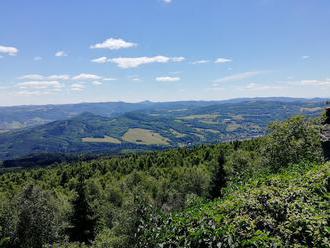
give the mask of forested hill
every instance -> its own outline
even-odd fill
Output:
[[[38,126],[20,129],[0,134],[0,160],[8,160],[41,153],[102,153],[115,154],[139,151],[167,149],[175,147],[181,147],[209,143],[216,143],[257,137],[265,135],[268,126],[272,121],[283,120],[298,114],[313,117],[319,116],[325,104],[324,100],[316,99],[312,100],[300,99],[244,99],[221,102],[203,102],[145,103],[136,106],[128,105],[123,105],[122,114],[118,113],[119,109],[115,108],[117,113],[114,117],[111,111],[107,112],[107,105],[93,105],[95,109],[88,105],[84,109],[88,108],[93,112],[85,112],[66,120],[58,120]],[[137,111],[124,112],[134,107],[145,108]],[[48,110],[44,110],[43,115],[47,114]],[[62,116],[67,116],[65,111]],[[99,113],[94,115],[93,111]]]
[[[85,247],[108,248],[179,247],[329,247],[329,198],[330,164],[324,162],[320,139],[320,120],[308,120],[301,117],[296,117],[284,122],[277,122],[271,125],[269,135],[261,138],[244,141],[236,141],[213,145],[203,145],[192,149],[182,148],[165,151],[136,154],[85,161],[44,168],[7,172],[0,176],[0,248],[26,248],[59,247],[72,248]]]

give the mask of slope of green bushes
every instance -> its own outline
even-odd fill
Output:
[[[173,214],[159,221],[151,230],[145,232],[156,247],[193,247],[329,247],[329,212],[330,162],[321,165],[305,164],[294,165],[280,173],[255,177],[245,184],[227,194],[224,198],[192,207],[182,212]]]

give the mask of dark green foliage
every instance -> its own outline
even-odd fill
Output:
[[[50,244],[58,240],[59,236],[60,224],[58,217],[58,211],[56,203],[51,195],[37,187],[30,185],[23,192],[19,200],[19,210],[17,228],[17,238],[21,248],[42,248],[43,244],[50,243]]]
[[[72,241],[76,241],[85,243],[90,244],[94,240],[96,233],[95,229],[97,221],[95,214],[92,208],[88,202],[85,188],[83,182],[79,182],[76,190],[77,194],[77,198],[73,202],[73,213],[70,221],[72,226],[70,229],[70,238]]]
[[[283,167],[287,166],[289,164],[293,164],[303,160],[320,162],[322,158],[322,152],[320,140],[320,126],[312,122],[305,119],[304,117],[299,116],[291,119],[286,122],[274,122],[270,127],[270,134],[265,141],[265,143],[262,152],[263,154],[264,164],[276,171]]]
[[[56,247],[94,247],[98,248],[157,247],[248,247],[326,247],[327,242],[328,218],[329,164],[321,164],[319,154],[320,141],[316,136],[318,128],[316,122],[299,118],[295,118],[284,123],[278,123],[269,137],[210,145],[139,154],[131,154],[87,160],[81,160],[45,168],[28,169],[2,173],[0,177],[0,247],[36,247],[52,245]],[[283,159],[279,160],[276,156],[276,150]],[[288,161],[285,154],[294,156]]]
[[[231,192],[222,199],[205,204],[196,206],[179,213],[175,213],[164,218],[152,227],[152,234],[156,239],[154,247],[274,247],[329,247],[329,220],[328,211],[330,210],[328,202],[329,192],[327,186],[330,176],[330,163],[321,165],[302,164],[291,167],[286,171],[279,174],[259,176],[252,179],[243,186]]]
[[[217,165],[211,184],[210,196],[212,200],[219,197],[223,194],[221,193],[222,189],[226,186],[226,180],[227,182],[225,167],[224,169],[225,163],[225,158],[223,154],[219,154],[221,155],[218,157]]]

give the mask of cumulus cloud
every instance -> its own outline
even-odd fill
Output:
[[[43,80],[58,80],[60,81],[65,80],[69,80],[70,78],[70,76],[68,75],[62,74],[64,75],[54,75],[46,76],[38,74],[26,74],[28,75],[24,75],[20,77],[19,78],[19,79],[24,80],[32,80],[36,81]]]
[[[156,56],[152,57],[133,57],[135,58],[123,57],[115,58],[108,60],[112,63],[116,63],[118,67],[125,69],[131,68],[135,68],[145,64],[156,63],[163,63],[176,62],[180,62],[184,60],[186,58],[182,57],[173,57],[159,56]]]
[[[62,74],[64,75],[51,75],[46,78],[49,80],[61,80],[59,81],[65,80],[69,80],[70,78],[70,76],[68,75]]]
[[[71,90],[74,91],[83,91],[85,88],[86,87],[82,84],[76,83],[71,85]]]
[[[190,64],[195,64],[193,65],[200,64],[205,64],[211,62],[208,60],[196,60],[198,61],[194,61]]]
[[[122,39],[110,38],[100,43],[95,44],[90,46],[91,49],[102,49],[117,50],[127,48],[136,47],[137,45],[136,43],[128,42]]]
[[[43,75],[37,74],[29,74],[19,77],[19,79],[26,80],[44,80],[45,77]]]
[[[16,47],[4,46],[0,45],[0,53],[6,54],[12,56],[16,56],[19,51]]]
[[[63,86],[60,82],[56,81],[28,81],[26,82],[18,83],[17,86],[21,89],[59,89],[63,88]]]
[[[55,54],[56,57],[64,57],[68,56],[66,52],[62,51],[57,51]]]
[[[142,79],[138,77],[135,77],[131,78],[131,80],[137,82],[141,82],[142,80]]]
[[[215,64],[216,63],[222,64],[232,62],[232,60],[227,58],[219,58],[215,60]]]
[[[108,58],[106,57],[101,57],[91,60],[91,62],[102,64],[104,64],[108,62]]]
[[[108,78],[101,76],[93,74],[86,73],[82,73],[75,76],[70,77],[72,76],[65,74],[56,74],[47,76],[39,74],[30,74],[24,75],[18,78],[18,79],[22,80],[37,81],[60,81],[60,82],[73,80],[71,81],[87,81],[91,82],[95,85],[99,85],[103,83],[100,81],[113,81],[117,79],[109,77]]]
[[[217,83],[220,83],[234,81],[238,81],[254,77],[263,73],[265,72],[263,71],[248,71],[250,72],[238,73],[240,74],[235,74],[221,78],[218,79],[213,82]]]
[[[116,81],[118,79],[114,78],[103,78],[103,81]]]
[[[171,61],[176,62],[181,62],[185,60],[185,58],[183,57],[175,57],[171,58]]]
[[[72,78],[72,80],[82,81],[97,80],[101,80],[102,78],[103,77],[93,74],[82,73],[78,75],[77,75]]]
[[[163,82],[172,82],[179,81],[182,79],[179,77],[172,77],[168,76],[164,76],[162,77],[158,77],[157,76],[156,81]]]
[[[95,85],[102,85],[103,83],[99,81],[93,81],[92,84]]]

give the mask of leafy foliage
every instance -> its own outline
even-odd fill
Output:
[[[9,171],[0,175],[0,247],[40,247],[44,246],[63,247],[114,247],[118,248],[131,247],[308,247],[326,247],[328,232],[329,163],[323,163],[320,154],[320,140],[316,138],[317,122],[299,118],[295,118],[283,123],[276,123],[269,137],[188,148],[173,149],[165,151],[97,158],[93,160],[79,160],[50,167]],[[295,159],[285,160],[288,154],[295,154]],[[274,151],[278,151],[283,160],[278,160]]]

